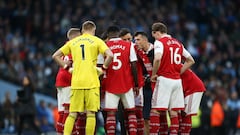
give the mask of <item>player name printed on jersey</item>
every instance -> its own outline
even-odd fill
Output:
[[[118,49],[120,49],[125,50],[125,46],[119,45],[114,45],[110,47],[111,50]]]
[[[171,45],[174,44],[180,46],[182,45],[177,41],[175,40],[169,40],[165,43],[167,43],[167,45]]]

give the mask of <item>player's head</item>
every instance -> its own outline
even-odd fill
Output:
[[[119,37],[119,33],[120,31],[119,27],[114,25],[115,26],[109,26],[107,30],[107,36],[110,40],[110,38],[114,38]]]
[[[132,36],[130,30],[126,28],[122,28],[120,31],[119,37],[124,40],[130,42],[132,41]]]
[[[102,37],[100,38],[106,42],[108,39],[108,37],[107,32],[103,32],[100,37]]]
[[[85,21],[82,25],[82,33],[88,33],[94,35],[95,35],[96,27],[95,23],[92,21]]]
[[[150,44],[148,42],[147,34],[146,33],[141,31],[137,31],[134,35],[134,38],[135,42],[138,47],[138,48],[143,49],[146,45]]]
[[[81,35],[80,29],[78,28],[70,28],[67,33],[67,38],[70,40],[80,35]]]
[[[154,23],[152,26],[152,35],[155,39],[160,38],[162,34],[166,34],[167,33],[167,29],[166,25],[160,22],[156,22],[158,23]]]

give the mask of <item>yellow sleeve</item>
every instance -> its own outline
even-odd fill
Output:
[[[108,49],[110,49],[108,47],[103,40],[99,39],[98,44],[99,42],[99,51],[101,54],[105,54],[103,53]]]
[[[60,49],[64,55],[67,55],[71,53],[70,44],[71,44],[69,40],[68,42],[65,43]]]

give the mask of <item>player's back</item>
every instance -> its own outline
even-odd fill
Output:
[[[202,81],[192,70],[189,69],[187,70],[183,73],[181,75],[182,82],[184,93],[184,95],[189,95],[195,92],[202,92],[206,90],[206,89],[203,82]]]
[[[99,42],[103,42],[98,38],[89,34],[84,34],[78,37],[77,37],[70,41],[69,45],[71,49],[72,58],[74,62],[73,63],[73,67],[74,69],[72,75],[72,81],[71,85],[73,89],[88,89],[100,86],[97,73],[95,66],[96,66],[96,62],[99,51]]]
[[[183,51],[183,47],[181,43],[177,40],[169,36],[167,36],[160,39],[159,40],[163,45],[163,52],[161,61],[160,66],[158,71],[158,75],[173,79],[180,79],[180,71],[178,67],[181,62],[182,55]]]
[[[107,71],[107,80],[106,89],[108,92],[118,94],[127,92],[133,85],[130,61],[130,55],[131,43],[129,42],[124,41],[119,38],[112,38],[114,39],[110,39],[107,43],[108,47],[110,48],[113,53],[114,59],[113,57],[113,61],[110,65]]]

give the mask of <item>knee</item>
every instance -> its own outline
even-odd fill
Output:
[[[95,117],[96,113],[97,112],[89,111],[87,113],[87,117]]]
[[[70,112],[68,116],[69,117],[71,117],[75,119],[77,118],[77,113]]]

